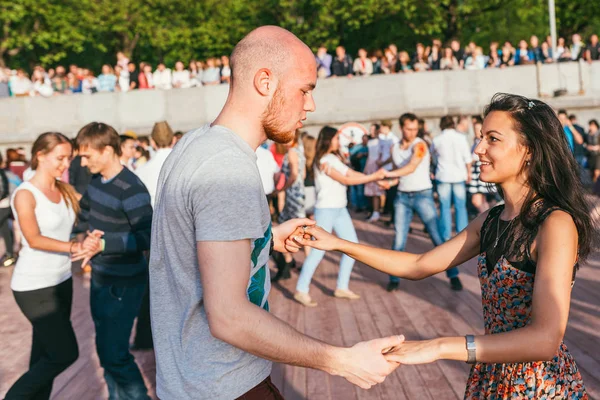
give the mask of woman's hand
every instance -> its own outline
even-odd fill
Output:
[[[314,225],[316,221],[305,218],[301,218],[299,219],[292,219],[272,228],[272,232],[274,244],[274,250],[279,252],[286,253],[288,252],[293,253],[297,252],[301,247],[292,239],[301,236],[300,232],[304,230],[304,226]]]
[[[385,354],[385,358],[389,361],[393,361],[402,364],[412,365],[417,364],[424,364],[434,362],[440,359],[440,347],[437,340],[414,341],[406,341],[392,351]]]
[[[318,226],[314,225],[315,226],[309,226],[304,229],[304,235],[300,235],[294,236],[294,241],[303,246],[308,246],[317,249],[327,251],[338,250],[342,240]],[[310,235],[310,239],[305,236]]]

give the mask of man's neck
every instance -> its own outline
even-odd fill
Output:
[[[266,139],[266,135],[262,127],[262,123],[259,117],[249,117],[247,112],[239,109],[234,105],[226,104],[221,112],[211,125],[212,126],[219,125],[229,129],[245,141],[251,148],[254,152]]]
[[[125,167],[121,164],[119,158],[114,158],[113,161],[102,170],[100,172],[101,175],[105,181],[107,181],[113,178],[121,172]]]

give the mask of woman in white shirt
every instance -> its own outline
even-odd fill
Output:
[[[70,140],[60,133],[48,132],[39,136],[33,145],[31,166],[36,172],[29,182],[25,182],[18,187],[11,200],[11,207],[23,234],[23,246],[11,280],[11,288],[18,306],[33,326],[33,336],[29,371],[22,375],[6,394],[6,399],[19,399],[24,398],[49,399],[54,379],[78,358],[78,346],[70,320],[72,296],[71,262],[86,257],[81,244],[69,241],[75,218],[79,210],[79,196],[71,186],[58,180],[69,166],[72,153]]]
[[[359,242],[353,225],[351,217],[347,209],[347,186],[364,184],[384,179],[386,170],[381,169],[370,175],[366,175],[351,169],[342,162],[342,157],[339,151],[339,142],[338,129],[327,126],[320,131],[316,147],[316,155],[313,165],[317,197],[314,214],[317,224],[330,233],[333,229],[339,237],[352,242]],[[318,250],[312,250],[304,262],[297,285],[294,298],[303,305],[313,307],[317,305],[309,296],[309,286],[313,275],[325,252]],[[354,262],[350,257],[345,256],[341,259],[336,291],[335,289],[334,296],[340,298],[357,299],[361,297],[349,290],[348,286]]]
[[[172,74],[172,86],[175,88],[187,88],[191,87],[190,71],[186,70],[182,61],[177,61],[175,65],[175,70]]]

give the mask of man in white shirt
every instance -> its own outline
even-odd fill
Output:
[[[172,88],[172,77],[171,70],[167,68],[164,63],[160,63],[157,68],[153,75],[153,82],[156,89],[168,90]]]
[[[157,195],[157,187],[159,175],[162,167],[167,158],[171,152],[172,148],[175,143],[174,134],[171,128],[167,122],[163,121],[155,124],[152,131],[151,138],[151,146],[156,149],[155,154],[151,157],[149,161],[144,164],[137,169],[136,173],[148,190],[150,194],[152,207],[154,207]]]
[[[393,220],[395,233],[394,241],[392,249],[396,251],[404,251],[411,223],[415,212],[422,221],[432,241],[435,246],[441,245],[444,241],[439,231],[437,213],[433,196],[433,187],[430,177],[431,156],[426,142],[422,139],[417,137],[419,130],[418,116],[411,113],[405,113],[399,119],[400,126],[402,133],[402,140],[392,148],[392,158],[395,169],[387,175],[392,179],[389,184],[395,183],[397,190],[397,194],[394,204],[395,211]],[[452,290],[462,290],[462,285],[458,276],[458,269],[454,267],[446,271]],[[397,289],[400,279],[392,275],[386,289],[390,292]],[[398,183],[396,178],[400,178]]]
[[[257,163],[265,195],[270,196],[275,190],[275,183],[278,177],[280,170],[278,165],[272,153],[267,148],[260,146],[256,149]]]
[[[437,158],[437,166],[435,176],[440,204],[440,229],[442,238],[445,242],[450,239],[452,232],[452,220],[451,207],[454,202],[456,225],[456,233],[462,231],[468,224],[468,217],[466,203],[466,186],[471,180],[471,170],[472,156],[466,135],[455,130],[455,124],[452,116],[446,116],[441,119],[440,126],[442,133],[433,139],[432,154]]]

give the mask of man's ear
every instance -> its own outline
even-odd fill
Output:
[[[267,97],[271,95],[276,88],[276,84],[273,73],[269,69],[265,68],[261,68],[255,73],[253,82],[255,89],[263,96]]]

